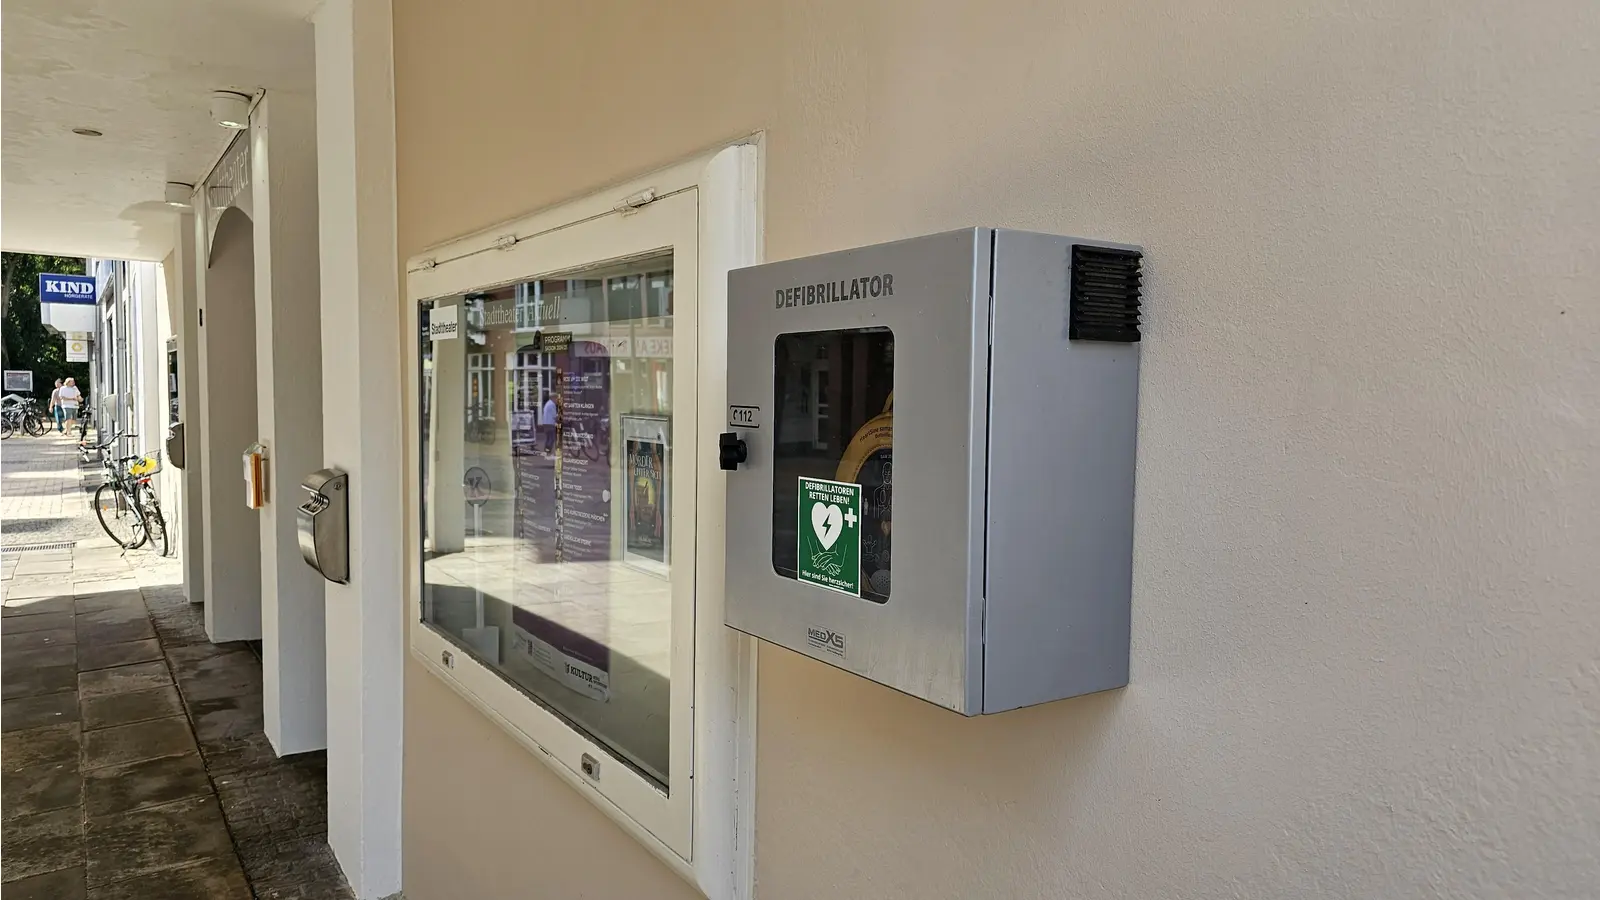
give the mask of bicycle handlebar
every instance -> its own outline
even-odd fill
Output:
[[[138,433],[130,434],[118,432],[114,434],[103,444],[93,445],[93,449],[100,450],[108,449],[119,440],[125,438],[138,438]]]

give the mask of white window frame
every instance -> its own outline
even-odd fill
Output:
[[[474,418],[497,418],[497,410],[495,406],[495,381],[496,367],[493,354],[489,352],[468,352],[466,362],[467,368],[469,404],[468,409],[469,421]],[[475,393],[478,398],[476,402],[469,400]]]
[[[692,567],[674,567],[670,790],[667,794],[422,622],[421,541],[410,541],[407,550],[408,633],[411,650],[420,663],[530,750],[566,781],[712,900],[753,897],[754,866],[755,641],[723,625],[725,482],[715,452],[726,409],[726,276],[730,270],[760,262],[759,139],[752,139],[566,204],[442,245],[407,263],[408,409],[419,410],[419,303],[670,247],[674,253],[675,368],[694,377],[694,410],[675,409],[675,418],[694,424],[674,438],[675,515],[693,516]],[[407,515],[415,522],[421,507],[418,420],[412,413],[408,428]],[[583,755],[603,761],[599,782],[582,774]]]

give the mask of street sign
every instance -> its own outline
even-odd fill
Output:
[[[475,466],[468,469],[465,474],[463,484],[465,496],[468,502],[475,506],[480,507],[489,499],[491,488],[491,481],[488,474],[483,468]]]
[[[29,370],[3,370],[3,387],[5,391],[20,391],[32,393],[33,388],[33,372]]]
[[[798,481],[798,515],[797,580],[855,596],[860,597],[861,499],[862,485],[801,477]]]
[[[95,279],[91,276],[40,273],[39,278],[39,299],[41,303],[50,303],[92,305],[96,303]]]

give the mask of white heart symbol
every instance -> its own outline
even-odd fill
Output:
[[[824,550],[830,549],[838,539],[843,527],[843,516],[839,506],[816,502],[812,508],[811,515],[813,528]]]

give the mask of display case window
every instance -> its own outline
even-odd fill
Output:
[[[886,602],[890,595],[891,533],[892,529],[894,340],[890,329],[878,327],[778,335],[775,342],[772,559],[775,571],[782,576],[877,603]]]
[[[435,314],[461,322],[459,339],[425,341],[420,345],[421,467],[424,490],[422,620],[431,628],[666,792],[670,785],[672,624],[673,376],[670,254],[658,255],[423,303],[423,333]],[[508,422],[496,428],[496,360],[506,361]]]

